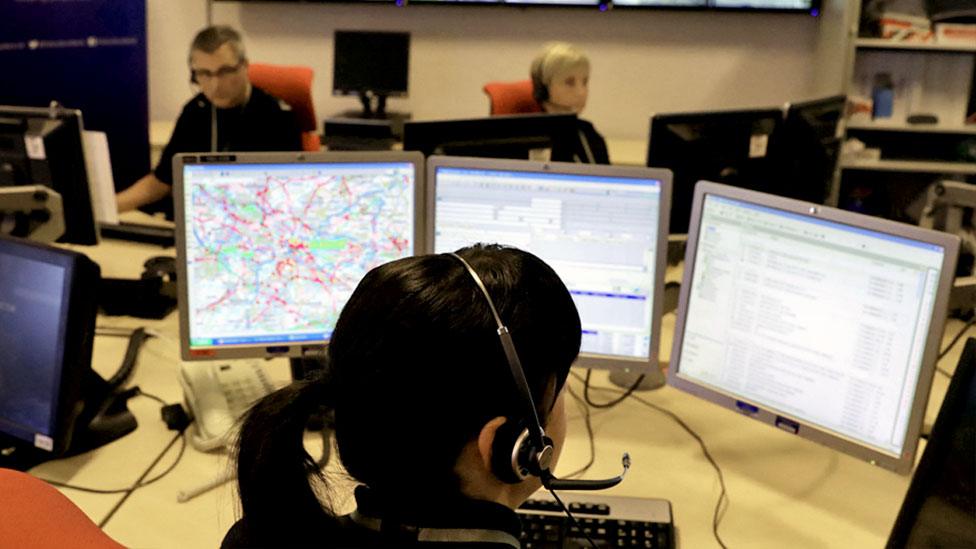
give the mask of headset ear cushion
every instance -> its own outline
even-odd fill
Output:
[[[508,418],[496,431],[492,445],[491,462],[492,470],[496,477],[507,483],[515,484],[520,482],[530,475],[528,460],[528,451],[532,441],[521,435],[527,432],[522,422]],[[521,447],[516,447],[521,439]]]

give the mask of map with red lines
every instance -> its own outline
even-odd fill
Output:
[[[339,165],[293,166],[265,166],[228,170],[203,169],[190,173],[186,187],[186,256],[189,288],[191,344],[197,346],[258,343],[294,342],[328,339],[343,305],[366,272],[377,265],[413,254],[414,173],[411,165]]]

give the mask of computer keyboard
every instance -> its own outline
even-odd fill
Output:
[[[560,497],[597,547],[628,547],[674,549],[676,542],[670,502],[662,499],[608,496],[585,493],[558,492]],[[589,540],[580,533],[551,496],[540,492],[524,503],[517,511],[522,522],[521,544],[524,549],[556,548],[585,548],[592,547]]]

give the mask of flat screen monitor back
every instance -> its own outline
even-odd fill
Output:
[[[752,418],[905,475],[912,469],[940,340],[960,242],[956,236],[882,219],[703,181],[696,190],[668,380],[671,385]]]
[[[667,211],[671,174],[667,170],[572,163],[554,163],[451,157],[433,157],[428,160],[427,178],[428,248],[436,253],[448,252],[480,242],[514,246],[539,256],[555,270],[571,293],[580,315],[583,331],[579,366],[655,375],[659,370],[658,354],[666,248]]]
[[[670,234],[687,234],[695,183],[701,180],[715,181],[747,189],[768,191],[776,184],[774,159],[771,155],[771,141],[782,120],[782,111],[778,109],[747,110],[664,114],[654,115],[651,120],[647,166],[669,168],[674,174],[674,187],[670,218]]]
[[[908,547],[944,547],[949,548],[976,547],[976,429],[976,339],[970,338],[967,342],[948,388],[927,444],[890,535],[887,547],[893,549]]]
[[[65,233],[57,242],[90,245],[98,244],[99,235],[94,212],[92,195],[88,178],[82,134],[83,128],[81,111],[61,108],[51,109],[27,107],[0,106],[0,186],[40,184],[47,186],[61,195],[65,220]]]
[[[404,126],[404,150],[419,150],[426,156],[437,155],[515,159],[539,159],[534,156],[534,151],[544,151],[548,148],[551,160],[560,160],[552,156],[553,152],[574,150],[573,146],[579,138],[576,116],[572,114],[527,114],[523,115],[506,115],[472,119],[414,122],[407,122]]]
[[[406,96],[408,91],[409,57],[410,34],[402,32],[376,32],[344,31],[336,30],[334,36],[333,89],[334,95],[343,95],[369,93],[386,96]]]
[[[846,109],[846,96],[838,95],[806,102],[788,104],[783,123],[773,141],[772,154],[776,159],[779,183],[769,191],[779,195],[820,204],[827,200],[838,161],[841,141],[838,131]]]
[[[299,357],[305,348],[327,344],[342,307],[367,271],[383,263],[416,254],[423,250],[422,195],[423,159],[418,153],[376,152],[368,153],[248,153],[205,155],[178,154],[174,166],[181,350],[184,360],[286,356]]]
[[[95,291],[99,275],[98,267],[81,254],[0,235],[0,377],[0,442],[37,451],[51,458],[68,449],[83,396],[83,384],[90,373],[96,311]],[[0,466],[6,457],[19,462],[19,456],[0,456]]]

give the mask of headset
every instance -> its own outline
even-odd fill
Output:
[[[542,75],[542,67],[544,63],[541,62],[533,64],[531,72],[532,90],[533,98],[541,105],[549,99],[549,93],[548,86],[543,82]]]
[[[630,467],[630,457],[626,452],[622,458],[623,472],[616,477],[599,480],[580,480],[558,479],[551,473],[550,468],[554,452],[553,441],[545,434],[510,332],[502,321],[482,279],[467,261],[455,253],[449,253],[460,261],[486,299],[497,327],[497,331],[520,398],[523,418],[519,421],[507,421],[500,426],[493,441],[491,463],[493,473],[502,481],[514,484],[522,481],[531,476],[539,477],[544,487],[550,490],[602,490],[620,484]]]

